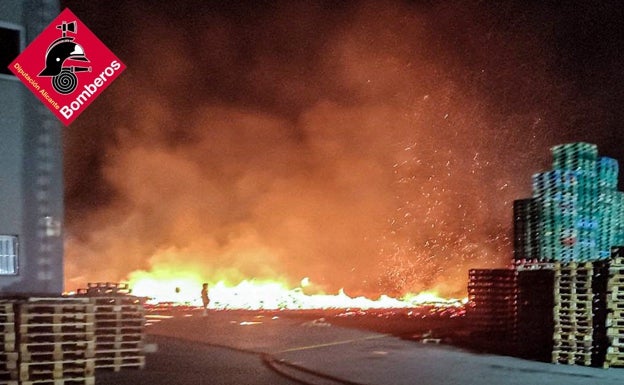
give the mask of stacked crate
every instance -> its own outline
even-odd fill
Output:
[[[545,362],[550,362],[552,358],[554,325],[553,313],[554,301],[554,275],[553,264],[530,261],[516,261],[515,268],[517,272],[517,286],[516,339],[513,354],[523,358],[537,360]]]
[[[569,262],[569,263],[555,263],[555,275],[554,296],[555,300],[554,313],[554,344],[552,356],[552,363],[576,364],[588,366],[592,364],[592,354],[594,346],[593,299],[592,285],[593,271],[593,264],[589,262],[585,263]]]
[[[600,367],[603,366],[607,349],[610,343],[608,338],[607,331],[608,300],[607,293],[609,270],[611,263],[609,259],[595,261],[593,264],[594,271],[592,281],[593,303],[593,347],[592,366]]]
[[[468,295],[469,303],[467,307],[466,314],[473,328],[473,336],[477,338],[485,337],[512,343],[515,339],[515,332],[517,289],[516,271],[512,269],[470,269],[469,274]]]
[[[525,261],[539,258],[540,254],[539,231],[540,233],[540,205],[537,199],[530,198],[514,201],[513,209],[514,221],[514,260],[519,261]]]
[[[609,342],[604,363],[604,367],[624,367],[624,247],[613,247],[613,256],[609,268],[607,291],[607,307],[608,311],[606,319],[606,332]]]
[[[145,355],[143,349],[145,337],[145,322],[144,299],[139,297],[129,295],[129,290],[127,284],[119,283],[89,283],[87,289],[81,289],[78,294],[89,298],[95,308],[95,364],[97,369],[111,369],[117,371],[126,368],[142,369],[145,365]]]
[[[14,309],[14,305],[12,301],[4,300],[0,300],[0,327],[2,330],[2,339],[0,342],[0,357],[2,357],[0,363],[0,385],[17,385],[18,374],[18,354],[16,350],[15,316]]]
[[[577,202],[578,194],[578,172],[562,170],[553,170],[533,175],[533,198],[539,211],[539,223],[534,226],[538,236],[539,251],[538,258],[545,261],[565,260],[574,260],[579,251],[579,245],[577,241],[578,234],[577,230],[578,218]]]
[[[542,263],[557,262],[553,289],[554,306],[551,312],[554,321],[552,361],[558,363],[577,364],[597,366],[624,366],[624,274],[624,249],[616,247],[612,253],[613,246],[624,244],[624,193],[617,190],[618,182],[618,162],[613,158],[599,157],[596,145],[585,143],[571,143],[552,147],[553,162],[551,170],[533,175],[533,193],[530,199],[514,201],[514,259],[536,259]],[[521,326],[521,306],[516,323]],[[527,349],[531,348],[527,341]]]
[[[21,385],[48,384],[94,385],[95,381],[94,344],[94,319],[93,306],[88,299],[72,298],[28,298],[17,302],[16,306],[17,343],[17,347],[19,354],[19,377]]]

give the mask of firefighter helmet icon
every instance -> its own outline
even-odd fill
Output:
[[[59,94],[70,94],[75,90],[78,84],[78,80],[75,73],[80,72],[91,71],[91,67],[75,66],[65,62],[72,60],[90,62],[85,55],[83,47],[75,42],[75,38],[66,36],[68,33],[77,34],[77,28],[76,21],[68,23],[63,21],[61,25],[57,25],[56,28],[62,31],[62,37],[52,42],[46,52],[45,67],[39,76],[48,77],[52,77],[52,86]]]

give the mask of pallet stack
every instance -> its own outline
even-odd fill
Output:
[[[573,364],[589,366],[592,364],[592,354],[594,346],[593,331],[594,327],[593,318],[593,293],[592,288],[593,266],[591,262],[583,263],[570,262],[568,263],[555,263],[555,275],[554,296],[555,300],[554,313],[554,345],[552,355],[552,363]]]
[[[17,385],[17,381],[19,376],[18,367],[18,355],[15,344],[16,342],[14,305],[12,301],[4,300],[0,300],[0,327],[2,330],[2,336],[0,342],[0,385]]]
[[[94,341],[94,320],[93,305],[87,299],[73,298],[29,298],[16,302],[17,349],[19,353],[19,379],[21,385],[51,385],[55,384],[90,385],[95,384]]]
[[[553,347],[554,319],[552,310],[554,306],[554,275],[553,264],[530,261],[517,261],[515,265],[517,272],[517,286],[516,337],[513,354],[526,359],[531,359],[550,363]]]
[[[483,337],[504,342],[511,342],[515,340],[516,325],[517,283],[516,271],[512,269],[470,269],[469,274],[468,295],[469,303],[466,310],[466,316],[471,322],[473,329],[472,333],[473,337],[479,339]]]
[[[126,368],[143,369],[145,365],[145,354],[143,350],[145,337],[145,322],[144,299],[139,297],[129,295],[129,290],[127,284],[101,282],[97,283],[89,283],[87,289],[81,289],[78,294],[87,297],[94,306],[95,314],[95,365],[97,369],[110,369],[117,371]]]
[[[624,247],[613,248],[613,257],[609,266],[609,270],[607,289],[607,307],[608,311],[606,319],[606,332],[609,342],[604,363],[604,367],[624,367]]]
[[[622,282],[615,278],[618,273],[611,255],[611,247],[624,243],[624,193],[618,191],[618,163],[615,159],[599,156],[597,146],[589,143],[570,143],[551,147],[553,158],[552,169],[533,175],[533,193],[531,198],[514,202],[514,258],[533,258],[543,263],[557,262],[552,293],[554,301],[552,312],[554,325],[553,338],[552,362],[557,363],[603,366],[609,365],[609,361],[617,362],[621,349],[613,344],[620,343],[619,335],[624,325],[621,319],[624,306],[617,301],[624,300],[624,295],[619,295]]]
[[[540,232],[540,205],[538,200],[534,198],[515,200],[513,205],[514,225],[514,260],[519,261],[526,261],[538,258],[540,251],[540,240],[539,236]]]

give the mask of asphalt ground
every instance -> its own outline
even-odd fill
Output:
[[[145,370],[123,370],[119,372],[97,372],[96,385],[129,384],[283,384],[303,383],[319,385],[334,384],[366,384],[389,385],[418,384],[486,384],[517,385],[521,384],[574,385],[620,385],[624,383],[624,369],[606,369],[535,362],[516,358],[477,353],[446,345],[425,344],[370,330],[380,328],[393,329],[399,334],[415,336],[434,324],[457,327],[456,320],[406,318],[380,314],[329,314],[308,312],[295,313],[246,312],[219,311],[210,313],[205,318],[198,313],[180,313],[148,327],[148,341],[158,345],[157,352],[147,354],[147,364]],[[363,329],[342,327],[350,323]]]

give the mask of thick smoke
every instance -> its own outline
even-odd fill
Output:
[[[343,286],[348,294],[400,294],[435,288],[447,295],[463,294],[469,268],[503,266],[511,259],[511,209],[513,200],[530,196],[530,174],[548,167],[548,146],[568,140],[593,140],[595,126],[608,115],[596,94],[584,95],[577,80],[568,78],[558,29],[569,21],[553,9],[464,2],[442,5],[403,2],[287,3],[215,7],[201,2],[133,8],[135,1],[104,17],[105,4],[66,4],[114,50],[129,68],[67,132],[67,290],[95,281],[120,281],[137,269],[165,268],[197,271],[209,281],[254,278],[284,279],[294,285],[307,275],[319,288],[333,293]]]

